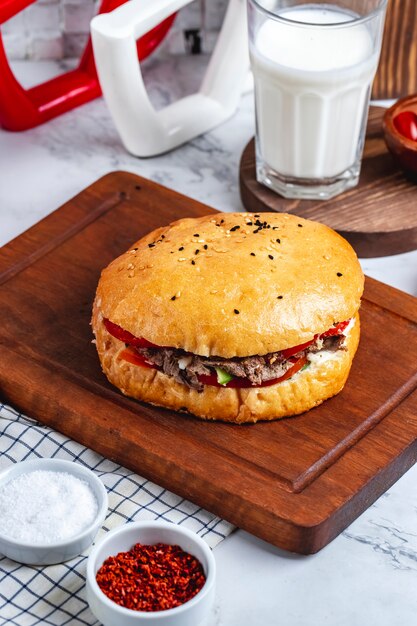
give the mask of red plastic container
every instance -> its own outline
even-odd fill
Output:
[[[30,89],[26,90],[19,84],[10,68],[2,40],[0,31],[0,125],[7,130],[20,131],[34,127],[95,98],[101,95],[101,91],[97,75],[92,48],[91,40],[89,39],[77,69],[56,77]],[[175,18],[175,14],[165,20],[137,41],[139,59],[144,59],[156,48],[165,36]],[[0,25],[34,2],[36,0],[0,0]],[[99,13],[111,12],[127,0],[102,0]]]

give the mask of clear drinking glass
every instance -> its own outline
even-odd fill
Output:
[[[359,177],[371,87],[379,59],[387,0],[338,0],[334,3],[318,1],[311,3],[304,0],[248,0],[249,46],[255,85],[256,125],[256,160],[257,180],[283,196],[290,198],[330,198],[357,184]]]

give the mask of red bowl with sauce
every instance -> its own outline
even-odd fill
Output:
[[[383,128],[385,141],[397,164],[404,172],[409,179],[417,183],[417,94],[413,94],[399,100],[386,111],[383,120]]]

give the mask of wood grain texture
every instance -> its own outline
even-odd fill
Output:
[[[388,5],[380,60],[373,86],[372,99],[391,99],[405,96],[417,91],[417,2],[413,0],[389,0]]]
[[[242,155],[240,165],[240,190],[243,204],[248,211],[284,211],[322,222],[336,230],[350,242],[360,257],[377,257],[406,252],[417,248],[417,186],[405,178],[404,174],[396,167],[382,137],[382,117],[385,110],[379,107],[371,107],[370,112],[361,175],[358,186],[330,200],[297,200],[285,199],[256,181],[254,139],[247,145]]]
[[[116,172],[103,178],[34,227],[0,250],[0,396],[10,404],[69,436],[280,547],[300,553],[313,553],[325,546],[417,460],[417,300],[368,278],[361,312],[362,339],[347,385],[342,393],[306,414],[277,422],[242,426],[220,423],[206,423],[192,417],[148,406],[122,396],[101,374],[89,324],[92,301],[101,268],[146,232],[180,217],[199,216],[213,212],[211,208],[128,173]]]

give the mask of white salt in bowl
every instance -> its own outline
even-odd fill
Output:
[[[97,504],[97,512],[93,521],[79,533],[64,540],[51,543],[29,543],[17,540],[7,536],[0,525],[0,554],[18,562],[26,564],[43,565],[61,563],[69,560],[80,554],[91,545],[106,516],[108,507],[108,498],[106,489],[100,479],[89,469],[75,462],[49,458],[45,458],[16,463],[0,473],[0,489],[6,484],[22,475],[37,471],[55,472],[69,474],[87,483],[95,497]]]
[[[213,554],[207,543],[195,533],[181,526],[163,521],[144,521],[127,523],[107,533],[93,548],[88,558],[86,588],[88,602],[91,610],[97,619],[105,626],[164,626],[203,626],[206,622],[214,602],[215,591],[216,566]],[[162,543],[170,545],[177,545],[200,561],[206,577],[206,582],[200,591],[186,603],[172,609],[149,612],[131,610],[115,603],[102,592],[96,580],[96,574],[106,559],[119,553],[128,551],[137,543],[151,545]]]

